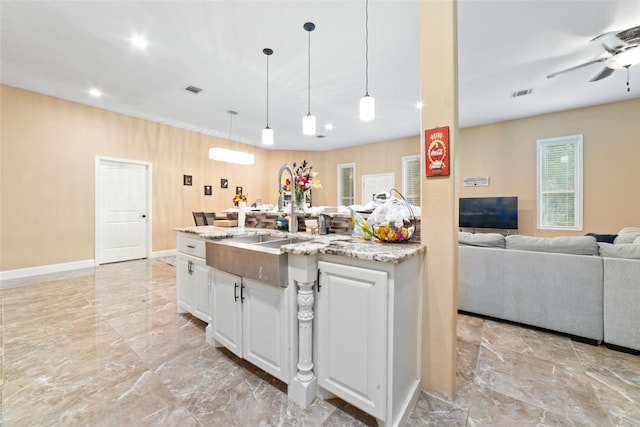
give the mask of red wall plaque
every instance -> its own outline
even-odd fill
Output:
[[[425,131],[426,161],[426,177],[441,176],[449,176],[449,127],[437,127],[439,128],[429,129]]]

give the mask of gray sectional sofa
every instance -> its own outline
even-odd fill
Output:
[[[544,238],[516,235],[505,236],[495,233],[459,233],[459,310],[553,330],[598,343],[604,342],[618,346],[640,351],[640,228],[630,227],[621,230],[613,243],[598,242],[594,236]]]

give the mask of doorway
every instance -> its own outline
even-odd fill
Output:
[[[144,258],[149,258],[151,247],[151,163],[96,156],[95,230],[95,265]]]
[[[364,205],[373,200],[374,195],[381,192],[388,192],[395,187],[395,173],[384,173],[380,174],[362,175],[362,204]]]

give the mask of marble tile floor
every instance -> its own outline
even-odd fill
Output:
[[[210,347],[204,340],[204,324],[190,316],[176,314],[175,289],[175,268],[157,260],[140,260],[21,280],[4,281],[0,293],[1,318],[0,331],[0,425],[5,426],[356,426],[375,425],[375,420],[340,400],[316,400],[304,410],[286,399],[286,385],[228,352]],[[458,315],[458,348],[457,391],[453,401],[445,401],[423,392],[407,424],[415,426],[640,426],[640,357],[573,341],[563,336],[466,315]]]

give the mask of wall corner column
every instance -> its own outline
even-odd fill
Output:
[[[420,15],[420,53],[421,95],[423,106],[421,118],[422,199],[421,240],[427,247],[423,283],[422,374],[422,388],[448,400],[453,399],[455,392],[456,370],[456,336],[458,269],[457,233],[458,228],[457,211],[457,193],[455,152],[458,134],[457,59],[457,0],[422,0]],[[449,126],[449,176],[426,177],[426,164],[425,129]]]

